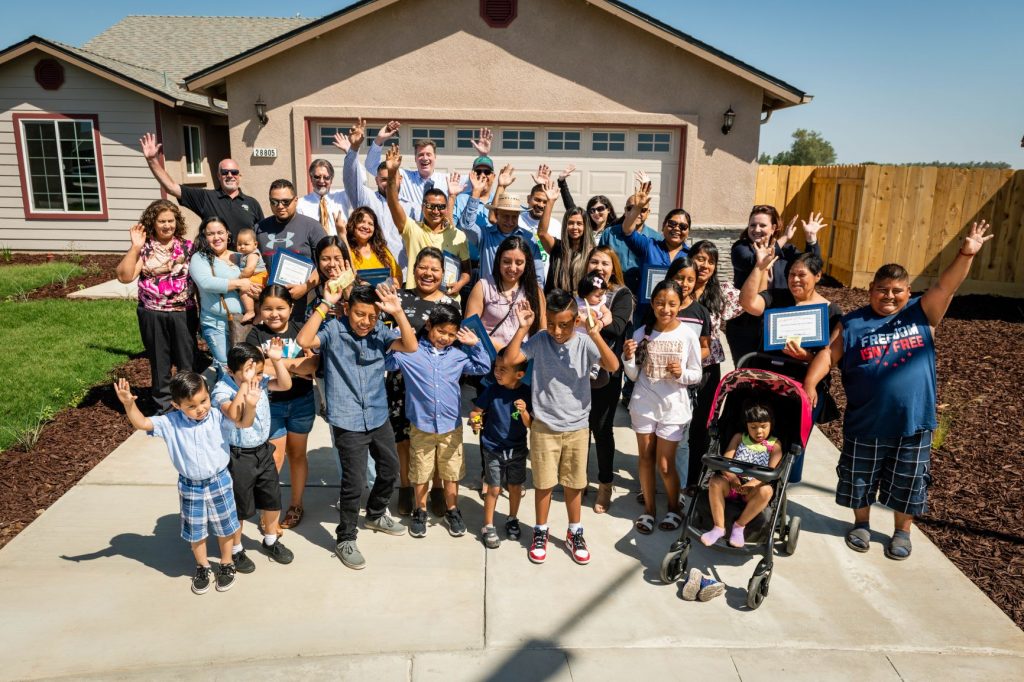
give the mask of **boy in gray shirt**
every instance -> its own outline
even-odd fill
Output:
[[[596,363],[609,372],[615,372],[619,365],[618,359],[599,334],[603,324],[597,319],[578,319],[579,311],[573,295],[556,288],[547,295],[547,329],[522,342],[536,315],[524,300],[516,310],[520,326],[503,354],[511,364],[534,359],[532,383],[533,421],[530,432],[530,454],[535,486],[536,525],[528,556],[531,562],[541,564],[547,557],[548,521],[552,490],[557,483],[563,486],[569,524],[565,542],[574,561],[582,565],[589,563],[590,554],[584,539],[581,518],[581,495],[587,484],[586,464],[589,447],[590,369]],[[574,332],[578,324],[588,330],[587,337]]]

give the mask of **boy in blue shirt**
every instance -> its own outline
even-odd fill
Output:
[[[426,535],[426,507],[428,488],[434,478],[435,462],[443,483],[446,509],[445,520],[450,535],[456,538],[465,534],[466,527],[458,507],[458,483],[465,474],[462,441],[460,377],[464,374],[481,375],[490,371],[490,358],[477,336],[467,328],[460,328],[462,318],[458,308],[439,303],[430,313],[416,352],[411,354],[389,353],[384,367],[391,371],[402,370],[406,392],[406,410],[410,423],[409,481],[415,486],[415,507],[409,532],[412,537],[420,538]],[[453,347],[454,341],[460,341],[462,348]]]
[[[122,378],[114,384],[116,395],[123,405],[128,419],[135,428],[164,439],[173,465],[179,474],[178,486],[181,514],[181,537],[189,542],[197,565],[191,588],[195,594],[204,594],[211,586],[211,572],[206,551],[207,523],[211,523],[220,548],[221,562],[216,578],[216,591],[227,591],[235,581],[235,569],[232,559],[233,538],[240,527],[237,519],[231,477],[228,471],[229,454],[228,437],[233,426],[246,428],[252,425],[261,390],[257,381],[247,382],[238,393],[236,401],[240,409],[237,421],[212,408],[210,396],[202,376],[193,372],[178,372],[170,381],[169,388],[174,411],[162,416],[145,417],[137,406],[128,381]]]
[[[319,350],[323,369],[328,423],[331,427],[344,474],[341,478],[339,501],[339,523],[336,530],[338,557],[345,566],[357,570],[365,568],[365,560],[356,543],[360,496],[366,484],[368,447],[376,468],[376,479],[367,500],[366,528],[396,536],[407,531],[388,514],[388,507],[398,475],[399,465],[394,433],[390,424],[384,372],[385,355],[389,352],[414,353],[418,347],[416,336],[403,311],[401,300],[392,286],[380,283],[375,290],[368,285],[352,286],[341,316],[327,320],[327,316],[341,299],[344,290],[338,280],[326,283],[322,300],[315,308],[295,339],[301,347]],[[382,312],[394,318],[396,328],[388,328],[379,319]]]
[[[261,389],[252,426],[247,428],[233,428],[229,434],[230,457],[228,468],[232,478],[239,528],[234,538],[233,561],[238,572],[245,574],[255,571],[255,563],[247,557],[241,543],[242,536],[241,527],[242,521],[260,511],[263,539],[259,548],[273,560],[286,565],[293,560],[293,553],[279,542],[280,482],[273,447],[269,442],[271,417],[268,390],[287,391],[291,386],[291,377],[282,360],[284,343],[281,338],[270,340],[268,351],[276,376],[272,378],[263,375],[265,357],[261,349],[249,343],[238,343],[229,350],[227,356],[227,370],[213,388],[211,400],[230,419],[239,417],[238,395],[240,386],[257,382]]]
[[[505,526],[506,535],[511,540],[518,540],[521,532],[517,516],[526,477],[526,462],[529,452],[527,445],[527,430],[531,423],[532,400],[530,387],[522,383],[528,362],[511,363],[506,360],[504,350],[495,358],[494,369],[495,383],[489,384],[474,401],[476,407],[470,414],[469,423],[474,432],[479,433],[484,467],[483,477],[487,486],[481,539],[487,548],[497,548],[501,543],[492,521],[497,501],[503,487],[509,491],[510,510]]]

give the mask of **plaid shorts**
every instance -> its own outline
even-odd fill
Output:
[[[915,516],[927,512],[927,489],[931,481],[930,469],[931,431],[922,431],[910,436],[891,438],[869,439],[845,438],[837,470],[839,480],[836,492],[836,501],[839,505],[855,509],[869,506],[876,501],[897,512]]]
[[[226,468],[207,480],[192,480],[179,475],[178,488],[181,507],[181,534],[183,539],[191,543],[203,541],[207,538],[207,522],[212,523],[214,536],[226,537],[234,534],[240,527],[237,517],[231,477]]]

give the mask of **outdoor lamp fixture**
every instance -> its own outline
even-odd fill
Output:
[[[721,130],[723,135],[728,135],[734,125],[735,117],[735,113],[731,106],[723,115],[723,124]]]
[[[261,94],[255,103],[256,116],[261,125],[266,125],[269,120],[266,113],[267,105],[263,100]]]

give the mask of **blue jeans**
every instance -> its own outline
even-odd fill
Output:
[[[200,333],[206,343],[213,358],[218,377],[222,374],[227,362],[228,341],[227,336],[227,319],[207,316],[203,316],[200,321]]]

